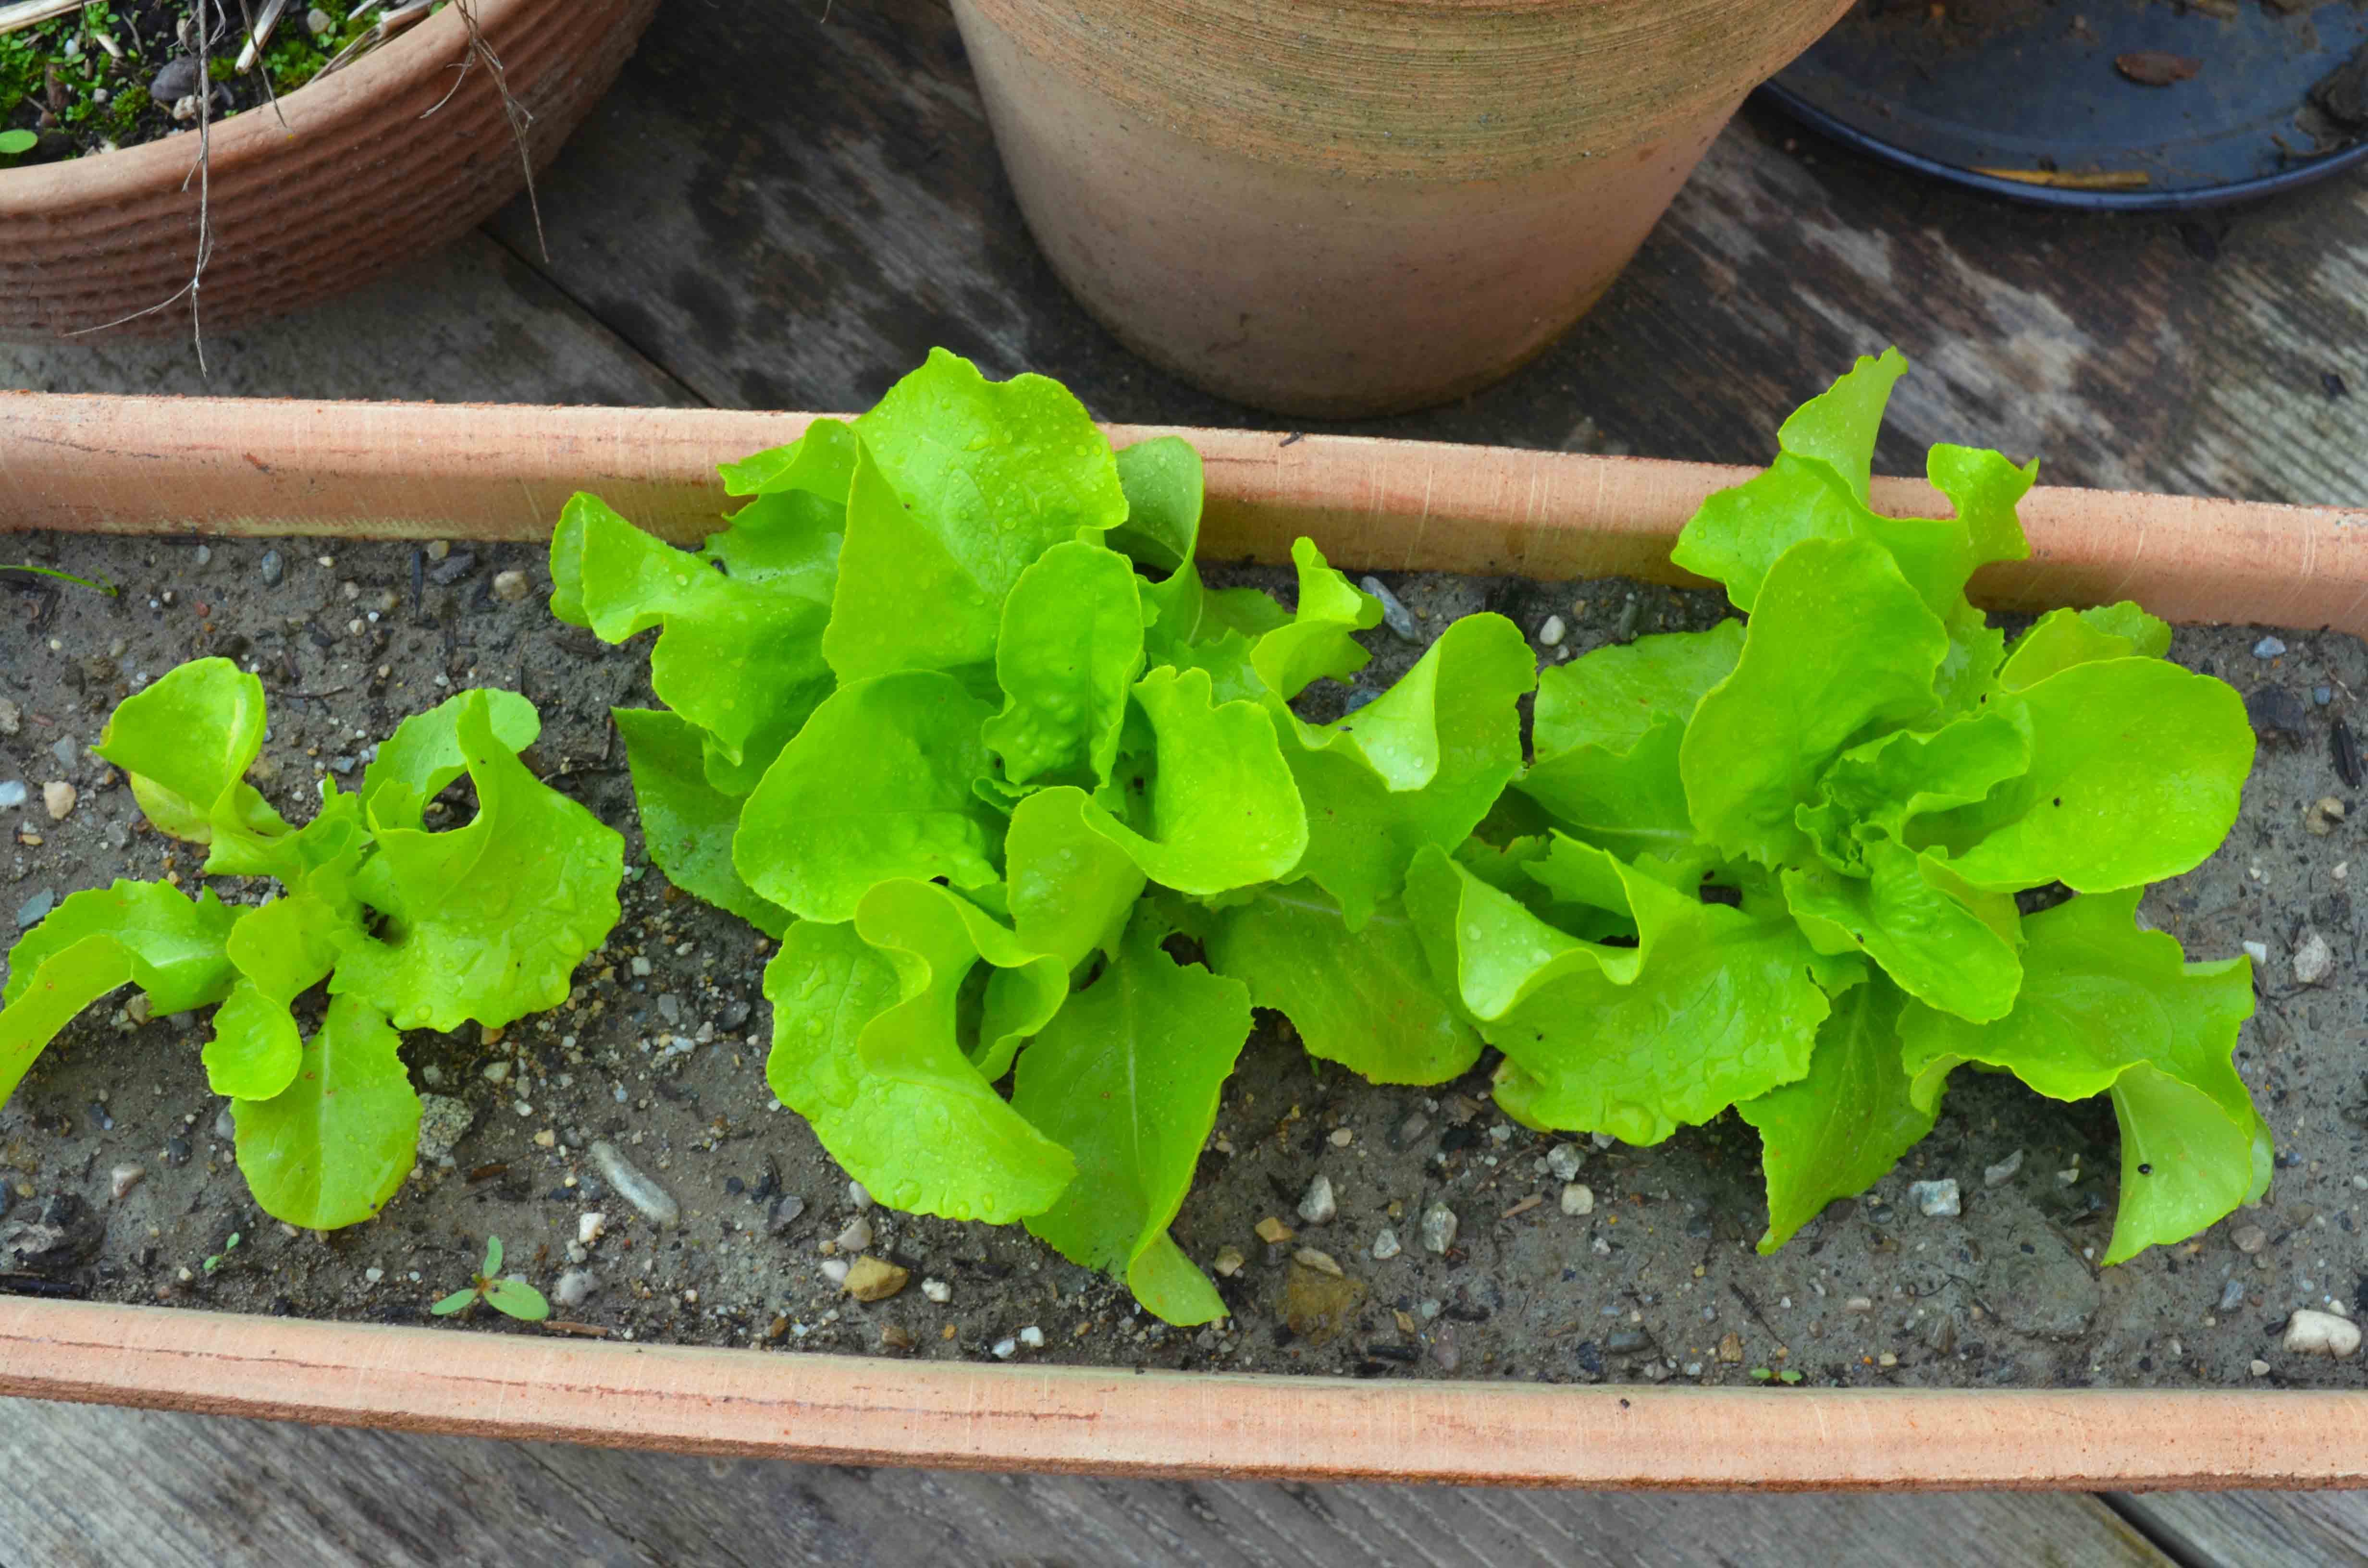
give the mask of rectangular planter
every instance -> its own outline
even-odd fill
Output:
[[[1794,1390],[1345,1380],[989,1365],[533,1338],[0,1297],[0,1394],[442,1432],[823,1460],[1157,1474],[1719,1488],[2308,1486],[2368,1484],[2368,1392]],[[84,397],[0,393],[0,528],[372,538],[542,539],[572,490],[595,489],[629,517],[678,541],[697,539],[726,506],[713,463],[795,437],[806,416],[739,413]],[[1304,531],[1343,567],[1509,573],[1548,580],[1621,574],[1679,583],[1666,551],[1701,497],[1745,472],[1703,465],[1272,433],[1185,431],[1209,464],[1205,556],[1281,562]],[[1994,607],[2027,609],[2135,597],[2173,619],[2368,630],[2368,512],[2042,489],[2022,508],[2033,558],[1984,573],[1976,596]],[[1901,514],[1941,507],[1920,483],[1877,481],[1877,505]],[[1119,445],[1161,431],[1113,427]]]

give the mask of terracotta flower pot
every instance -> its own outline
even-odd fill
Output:
[[[210,219],[215,244],[199,290],[202,325],[222,329],[314,303],[369,281],[463,233],[523,188],[525,168],[488,71],[472,65],[455,87],[455,68],[471,51],[460,8],[450,6],[349,65],[280,99],[286,124],[267,107],[215,125],[211,131]],[[187,301],[152,311],[189,284],[199,233],[195,133],[93,156],[0,171],[0,337],[35,341],[97,329],[150,335],[188,330]],[[525,140],[538,166],[546,162],[613,80],[655,12],[656,0],[475,0],[474,10],[513,98],[531,118]]]
[[[1354,416],[1436,403],[1499,378],[1546,346],[1593,304],[1620,272],[1744,96],[1804,49],[1848,8],[1848,0],[952,0],[1022,212],[1053,267],[1089,311],[1143,355],[1223,395],[1289,414]]]
[[[2360,1485],[2368,1481],[2368,1389],[1761,1389],[1261,1376],[758,1352],[333,1323],[0,1295],[0,1393],[400,1428],[823,1460],[1183,1475],[1697,1487]],[[714,462],[795,438],[810,416],[739,411],[469,406],[0,393],[0,538],[10,528],[540,540],[579,487],[676,540],[696,541],[726,506]],[[1287,442],[1269,432],[1192,431],[1210,484],[1202,553],[1279,563],[1304,532],[1347,570],[1449,570],[1555,580],[1606,574],[1671,576],[1670,543],[1704,495],[1744,476],[1707,465],[1320,436]],[[2020,508],[2033,552],[1975,579],[1982,603],[2027,610],[2135,597],[2165,617],[2368,631],[2368,511],[2040,488]],[[1947,505],[1919,481],[1876,480],[1875,505],[1892,514],[1943,515]],[[1165,431],[1111,428],[1121,447]]]

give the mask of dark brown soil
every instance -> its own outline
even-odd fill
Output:
[[[421,1090],[446,1097],[466,1130],[372,1223],[322,1238],[287,1232],[254,1209],[198,1062],[203,1022],[99,1008],[68,1031],[0,1119],[0,1222],[59,1221],[55,1267],[16,1286],[125,1301],[410,1324],[470,1278],[490,1233],[546,1293],[573,1272],[590,1291],[558,1315],[618,1337],[708,1344],[1231,1369],[1738,1383],[1795,1370],[1810,1384],[2214,1386],[2267,1381],[2357,1386],[2362,1365],[2286,1355],[2276,1332],[2295,1307],[2360,1307],[2368,1135],[2360,924],[2347,888],[2362,813],[2317,836],[2305,813],[2323,795],[2368,805],[2336,776],[2328,726],[2368,689],[2368,651],[2351,637],[2287,631],[2283,657],[2255,659],[2256,628],[2183,631],[2175,654],[2250,689],[2283,687],[2297,736],[2265,743],[2233,838],[2208,866],[2150,897],[2146,915],[2203,958],[2263,945],[2263,1000],[2238,1055],[2281,1144],[2272,1198],[2191,1243],[2100,1270],[2119,1168],[2108,1108],[2043,1102],[2003,1079],[1962,1074],[1936,1134],[1864,1199],[1837,1204],[1773,1259],[1751,1250],[1764,1222],[1754,1134],[1731,1118],[1651,1149],[1577,1147],[1589,1212],[1565,1213],[1549,1140],[1508,1125],[1487,1102],[1486,1072],[1432,1092],[1378,1088],[1312,1062],[1269,1020],[1246,1052],[1176,1234],[1203,1266],[1238,1252],[1224,1324],[1173,1331],[1135,1312],[1124,1290],[1063,1260],[1021,1233],[871,1211],[869,1252],[912,1270],[903,1292],[871,1306],[851,1301],[825,1272],[858,1210],[844,1176],[765,1088],[761,939],[643,869],[623,758],[604,718],[610,703],[647,702],[645,646],[611,651],[548,618],[539,551],[463,545],[439,559],[408,546],[15,537],[12,551],[123,586],[119,598],[49,583],[0,595],[0,695],[17,713],[0,741],[0,779],[28,786],[0,862],[0,941],[28,904],[119,877],[188,873],[190,852],[143,830],[131,796],[85,749],[117,699],[190,654],[225,652],[259,669],[273,697],[266,793],[300,818],[322,771],[342,772],[404,715],[469,682],[520,687],[543,708],[537,769],[629,834],[625,917],[563,1009],[504,1037],[410,1035],[404,1051]],[[1493,607],[1535,633],[1551,613],[1572,628],[1550,657],[1625,633],[1702,624],[1717,605],[1651,586],[1393,577],[1429,636],[1456,614]],[[613,1190],[588,1151],[602,1140],[680,1203],[678,1226],[654,1226]],[[1909,1180],[1948,1176],[1964,1187],[1963,1216],[1928,1219],[1906,1196]],[[2307,926],[2327,936],[2337,968],[2319,988],[2294,985],[2292,958]],[[1417,650],[1380,631],[1368,687],[1394,678]],[[1460,1221],[1443,1256],[1419,1244],[1420,1216],[1443,1202]],[[1338,1217],[1306,1225],[1295,1209],[1316,1175],[1334,1185]],[[81,801],[57,823],[40,806],[48,780],[75,782]],[[492,576],[516,566],[534,581],[521,604],[493,596]],[[454,1331],[530,1332],[481,1312]],[[1292,1260],[1305,1246],[1337,1261],[1339,1278]],[[1255,1228],[1273,1216],[1299,1233],[1269,1246]],[[605,1233],[584,1246],[584,1214],[605,1213]],[[266,585],[265,551],[277,550],[285,581]],[[117,1200],[118,1167],[142,1173]]]

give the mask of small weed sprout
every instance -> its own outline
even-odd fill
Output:
[[[541,1322],[550,1317],[550,1304],[541,1292],[520,1279],[498,1278],[504,1256],[504,1246],[498,1236],[489,1236],[484,1262],[469,1287],[450,1295],[435,1303],[430,1311],[437,1316],[450,1316],[464,1312],[481,1299],[507,1316],[523,1322]]]

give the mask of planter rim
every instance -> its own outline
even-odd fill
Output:
[[[279,100],[290,121],[285,128],[268,104],[214,124],[209,132],[212,177],[222,177],[245,164],[269,158],[290,137],[317,133],[350,117],[370,114],[393,87],[443,68],[466,43],[467,31],[457,6],[447,6],[327,77],[313,80]],[[176,135],[114,151],[0,171],[0,217],[68,204],[105,203],[188,178],[195,169],[197,141]],[[473,0],[480,26],[490,31],[530,0]]]
[[[1793,1390],[1396,1381],[1044,1367],[621,1344],[0,1297],[0,1394],[450,1433],[824,1460],[1166,1475],[1710,1488],[2334,1486],[2368,1484],[2368,1390]],[[687,541],[710,531],[728,503],[712,465],[796,437],[813,416],[795,414],[0,393],[0,528],[130,533],[541,540],[573,491],[592,488],[652,531]],[[1280,562],[1303,531],[1344,566],[1687,581],[1666,560],[1672,538],[1703,495],[1750,471],[1707,465],[1330,436],[1110,426],[1116,443],[1180,432],[1202,451],[1210,487],[1202,548],[1212,556]],[[2254,621],[2368,633],[2368,505],[2323,508],[2043,488],[2021,508],[2033,558],[1985,571],[1977,597],[2021,610],[2135,597],[2175,621]],[[1944,509],[1920,481],[1877,481],[1876,505],[1901,514]]]
[[[1801,1390],[1424,1381],[1019,1366],[664,1346],[280,1319],[160,1308],[0,1299],[0,1394],[427,1432],[803,1460],[1169,1476],[1693,1489],[2326,1487],[2368,1484],[2368,1392]]]

